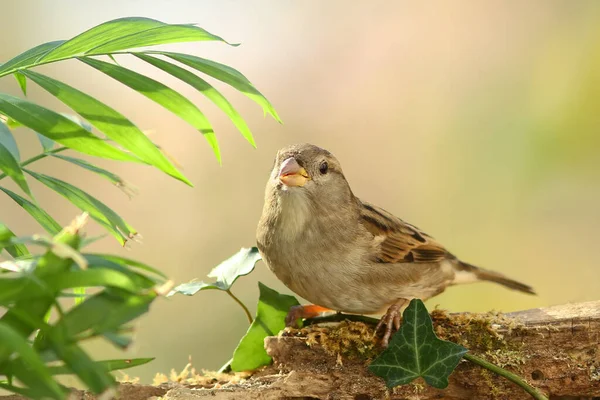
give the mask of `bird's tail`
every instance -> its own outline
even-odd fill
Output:
[[[455,266],[455,271],[456,275],[455,282],[460,284],[461,280],[461,276],[465,277],[469,276],[472,277],[469,281],[489,281],[497,283],[511,289],[516,290],[530,294],[536,294],[534,290],[531,286],[525,284],[509,278],[502,274],[497,272],[488,270],[460,261]],[[464,280],[465,283],[468,280]]]

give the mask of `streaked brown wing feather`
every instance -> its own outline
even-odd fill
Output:
[[[384,263],[433,263],[454,257],[440,244],[431,237],[412,225],[408,223],[380,208],[367,203],[361,203],[361,222],[366,229],[376,237],[381,239],[380,248],[380,252],[376,257],[376,261]]]

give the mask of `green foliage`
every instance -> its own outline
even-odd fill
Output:
[[[220,163],[221,155],[214,130],[206,115],[192,102],[175,90],[149,77],[119,65],[114,58],[118,56],[134,56],[174,76],[193,87],[215,104],[228,116],[250,144],[255,145],[252,133],[243,119],[226,98],[197,73],[202,73],[234,87],[259,105],[277,121],[282,122],[270,102],[238,71],[228,66],[192,55],[148,50],[134,52],[133,49],[165,44],[195,41],[216,41],[230,44],[220,37],[192,24],[168,24],[148,18],[131,17],[108,21],[70,39],[49,42],[30,49],[0,65],[0,77],[13,74],[25,95],[29,80],[44,89],[74,111],[78,116],[61,114],[22,98],[0,92],[0,172],[0,180],[9,177],[27,197],[22,196],[0,185],[1,189],[38,221],[48,233],[55,234],[59,226],[35,200],[28,183],[30,177],[40,181],[89,214],[122,244],[136,232],[108,206],[98,201],[91,195],[57,178],[23,168],[28,165],[47,156],[54,156],[107,179],[119,187],[128,190],[127,185],[116,175],[83,159],[56,154],[68,149],[99,158],[147,164],[187,184],[192,184],[171,162],[165,154],[128,118],[110,106],[70,85],[33,70],[37,66],[72,59],[76,59],[152,100],[190,124],[206,138]],[[39,137],[44,152],[22,162],[12,130],[22,127],[32,129]],[[175,63],[191,66],[196,73],[184,69]],[[113,62],[102,61],[99,56],[105,56]],[[62,146],[55,149],[56,142]]]
[[[131,342],[129,323],[147,311],[154,300],[171,287],[161,272],[142,263],[112,255],[82,253],[80,248],[98,238],[84,240],[79,233],[87,214],[123,244],[137,232],[111,208],[92,195],[63,180],[25,167],[43,158],[51,156],[93,173],[130,193],[132,189],[117,175],[82,158],[57,154],[69,150],[104,159],[147,164],[191,186],[189,181],[148,137],[123,114],[79,89],[33,70],[37,66],[72,59],[78,60],[143,95],[188,122],[206,138],[219,162],[221,157],[213,127],[197,106],[175,90],[155,80],[119,65],[114,56],[133,55],[189,84],[218,106],[231,120],[250,144],[255,145],[250,129],[228,100],[210,84],[199,76],[176,65],[178,56],[196,64],[194,69],[234,87],[257,103],[276,120],[281,122],[268,100],[239,72],[228,66],[187,54],[165,53],[162,60],[160,52],[131,52],[135,48],[194,41],[217,41],[227,43],[221,38],[193,25],[169,24],[146,18],[122,18],[99,25],[71,39],[49,42],[32,48],[0,65],[0,78],[12,74],[26,97],[29,83],[33,82],[61,101],[78,115],[61,114],[26,99],[0,92],[0,179],[10,178],[22,194],[0,185],[0,190],[34,218],[52,238],[43,236],[17,237],[9,227],[0,221],[0,256],[5,258],[0,267],[0,387],[33,399],[65,399],[68,390],[55,380],[55,375],[74,374],[92,392],[110,395],[116,383],[110,371],[141,365],[153,359],[114,360],[94,361],[81,347],[82,341],[100,337],[119,348],[126,348]],[[64,229],[36,200],[27,179],[35,179],[85,212],[85,216]],[[229,290],[236,278],[251,271],[259,258],[257,249],[244,249],[233,262],[240,268],[231,275],[227,265],[215,268],[213,277],[217,279],[213,286],[226,291],[239,302]],[[43,153],[22,161],[12,130],[29,127],[38,136]],[[42,254],[31,254],[28,245],[40,246],[46,251]],[[106,56],[112,63],[99,60],[97,56]],[[95,288],[93,295],[86,294],[86,288]]]
[[[445,388],[448,384],[448,377],[457,366],[467,349],[457,344],[439,339],[434,332],[432,322],[428,312],[422,301],[414,298],[403,314],[403,322],[399,331],[393,336],[388,347],[368,366],[371,371],[385,380],[388,387],[392,387],[409,383],[419,377],[423,377],[428,384],[437,388]]]
[[[252,370],[271,363],[271,358],[266,352],[264,348],[264,337],[277,335],[285,326],[285,318],[291,307],[299,304],[297,300],[294,296],[286,295],[281,294],[259,282],[259,288],[260,294],[257,307],[256,317],[245,335],[241,340],[234,352],[231,367],[233,371],[239,371]]]
[[[85,220],[85,215],[50,239],[17,239],[5,231],[0,244],[2,248],[15,247],[24,242],[34,242],[47,248],[44,254],[32,256],[28,263],[5,262],[0,274],[0,307],[7,310],[0,320],[0,378],[5,377],[0,383],[1,387],[34,399],[42,398],[63,399],[67,390],[57,383],[53,376],[59,374],[74,374],[95,393],[103,393],[117,384],[109,371],[144,364],[152,359],[93,361],[82,348],[80,343],[91,338],[102,337],[120,347],[128,345],[132,339],[124,334],[130,330],[127,324],[132,320],[148,310],[150,304],[159,296],[164,280],[153,273],[147,273],[121,259],[80,253],[81,229]],[[62,300],[71,290],[82,287],[99,289],[94,293],[67,308]],[[53,310],[57,317],[51,324],[46,321],[46,317]]]

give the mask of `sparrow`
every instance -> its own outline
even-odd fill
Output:
[[[381,343],[386,348],[393,331],[399,329],[401,310],[414,298],[426,300],[443,292],[448,286],[481,281],[491,281],[512,289],[535,295],[532,287],[509,278],[502,274],[461,261],[430,235],[379,207],[361,200],[354,195],[343,173],[340,162],[328,151],[311,144],[295,144],[279,150],[266,186],[263,211],[257,227],[257,247],[268,268],[291,290],[313,304],[292,307],[286,318],[286,326],[295,326],[298,319],[314,317],[327,310],[355,314],[384,314],[376,328],[376,332],[385,327]]]

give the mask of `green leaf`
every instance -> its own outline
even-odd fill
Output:
[[[93,253],[87,253],[82,255],[88,260],[90,265],[104,265],[104,262],[109,262],[117,264],[125,268],[134,267],[151,273],[157,275],[162,278],[167,279],[167,276],[162,272],[148,265],[138,261],[114,255]]]
[[[99,268],[99,269],[116,271],[126,276],[138,290],[149,289],[157,285],[158,281],[130,268],[129,266],[118,263],[102,257],[86,255],[83,256],[88,264],[88,268],[91,269]]]
[[[51,298],[51,294],[47,285],[38,279],[30,272],[19,272],[15,273],[5,273],[0,275],[0,304],[4,306],[18,301],[42,298]]]
[[[186,183],[192,185],[171,163],[141,130],[119,112],[90,96],[68,85],[41,74],[31,71],[20,71],[24,74],[75,111],[108,137],[128,150],[145,162]]]
[[[258,303],[256,317],[245,335],[241,340],[234,352],[231,367],[233,371],[243,371],[252,370],[262,366],[267,365],[271,362],[271,358],[266,352],[264,348],[264,337],[275,335],[285,327],[285,318],[291,307],[299,304],[295,297],[287,295],[282,295],[259,282],[260,297]]]
[[[0,122],[0,144],[4,145],[11,153],[16,160],[20,162],[20,154],[16,142],[12,133],[4,123]]]
[[[8,325],[0,321],[0,352],[4,352],[18,354],[20,358],[28,367],[22,371],[13,371],[16,377],[23,381],[35,381],[38,388],[45,390],[48,395],[56,399],[62,399],[64,396],[63,392],[59,385],[53,380],[51,375],[44,363],[37,354],[30,346],[26,339],[22,337],[19,333]]]
[[[179,285],[172,290],[167,296],[167,298],[177,293],[180,293],[188,296],[192,296],[199,291],[209,289],[229,290],[237,278],[249,274],[254,268],[256,263],[261,257],[256,247],[250,248],[243,248],[233,256],[219,264],[218,266],[212,269],[208,276],[216,279],[213,283],[209,283],[202,281],[194,281]]]
[[[27,173],[51,189],[55,191],[64,197],[80,209],[89,213],[91,218],[95,220],[112,234],[121,244],[125,244],[126,240],[134,236],[137,232],[129,225],[116,213],[103,203],[98,200],[93,196],[70,184],[61,180],[26,169]]]
[[[251,132],[246,123],[238,112],[233,107],[229,101],[218,91],[206,81],[185,69],[173,64],[157,58],[141,53],[132,53],[137,57],[145,61],[166,72],[190,85],[199,91],[221,109],[232,121],[238,129],[251,145],[257,147]]]
[[[26,246],[22,244],[9,245],[5,247],[1,244],[0,245],[0,250],[5,249],[9,254],[15,258],[30,256],[30,254]],[[16,237],[14,233],[4,224],[0,221],[0,243],[9,241],[12,238]]]
[[[4,188],[0,186],[0,190],[4,192],[8,195],[27,212],[49,233],[53,235],[57,234],[61,229],[60,224],[41,208],[35,204],[8,189]]]
[[[86,288],[84,287],[75,287],[77,288],[73,288],[74,302],[75,305],[81,304],[85,299],[86,292]]]
[[[24,175],[22,171],[18,161],[14,157],[12,153],[0,142],[0,170],[4,172],[8,176],[28,195],[32,198],[33,197]]]
[[[230,67],[220,63],[195,56],[186,54],[160,51],[151,51],[145,53],[152,54],[159,54],[167,56],[181,63],[189,66],[229,85],[241,92],[248,97],[261,106],[264,112],[270,114],[277,122],[283,123],[272,105],[255,87],[245,76],[238,71]]]
[[[55,142],[47,137],[36,132],[36,134],[44,152],[48,152],[52,150],[55,145]]]
[[[154,358],[138,358],[134,359],[128,359],[106,360],[97,361],[94,363],[101,365],[105,369],[109,371],[121,370],[131,368],[142,365],[146,364],[154,360]],[[72,374],[72,371],[68,368],[64,366],[52,366],[48,368],[52,375],[57,375]]]
[[[202,133],[212,148],[219,162],[221,161],[219,148],[214,131],[209,121],[199,109],[189,100],[174,90],[159,82],[133,71],[123,67],[87,57],[80,57],[79,60],[104,73],[157,103],[181,118]]]
[[[44,281],[46,285],[56,292],[67,289],[82,287],[114,287],[134,293],[140,289],[127,275],[119,271],[102,268],[89,268],[91,269],[70,271],[45,277]]]
[[[137,157],[123,152],[97,137],[66,117],[62,115],[31,102],[2,93],[0,93],[0,112],[30,128],[31,129],[69,148],[91,155],[104,158],[116,160],[142,162]]]
[[[442,389],[448,386],[448,378],[468,349],[457,344],[439,339],[435,334],[430,316],[423,302],[419,299],[413,299],[403,314],[403,320],[401,328],[392,338],[387,349],[382,352],[368,367],[374,374],[383,378],[389,388],[408,383],[419,377],[423,377],[428,384],[438,389]]]
[[[17,72],[13,74],[17,81],[24,95],[27,96],[27,80],[25,76],[19,72]]]
[[[85,54],[102,54],[135,47],[143,47],[161,44],[197,41],[224,41],[223,39],[200,28],[189,25],[169,25],[153,19],[137,17],[130,17],[112,20],[98,25],[63,43],[37,60],[37,62],[48,62]]]
[[[69,343],[73,340],[63,333],[55,329],[48,336],[51,347],[58,356],[73,373],[94,393],[101,393],[110,388],[116,385],[115,378],[110,374],[105,365],[99,364],[93,361],[89,355],[80,347],[76,344]]]
[[[120,177],[117,175],[109,171],[92,164],[82,159],[72,157],[59,154],[52,154],[53,157],[69,162],[87,170],[91,171],[106,179],[122,190],[129,195],[135,192],[134,188]]]
[[[0,76],[10,73],[21,67],[27,67],[33,65],[38,58],[64,42],[64,40],[60,40],[42,44],[37,46],[22,53],[4,63],[0,65]]]

